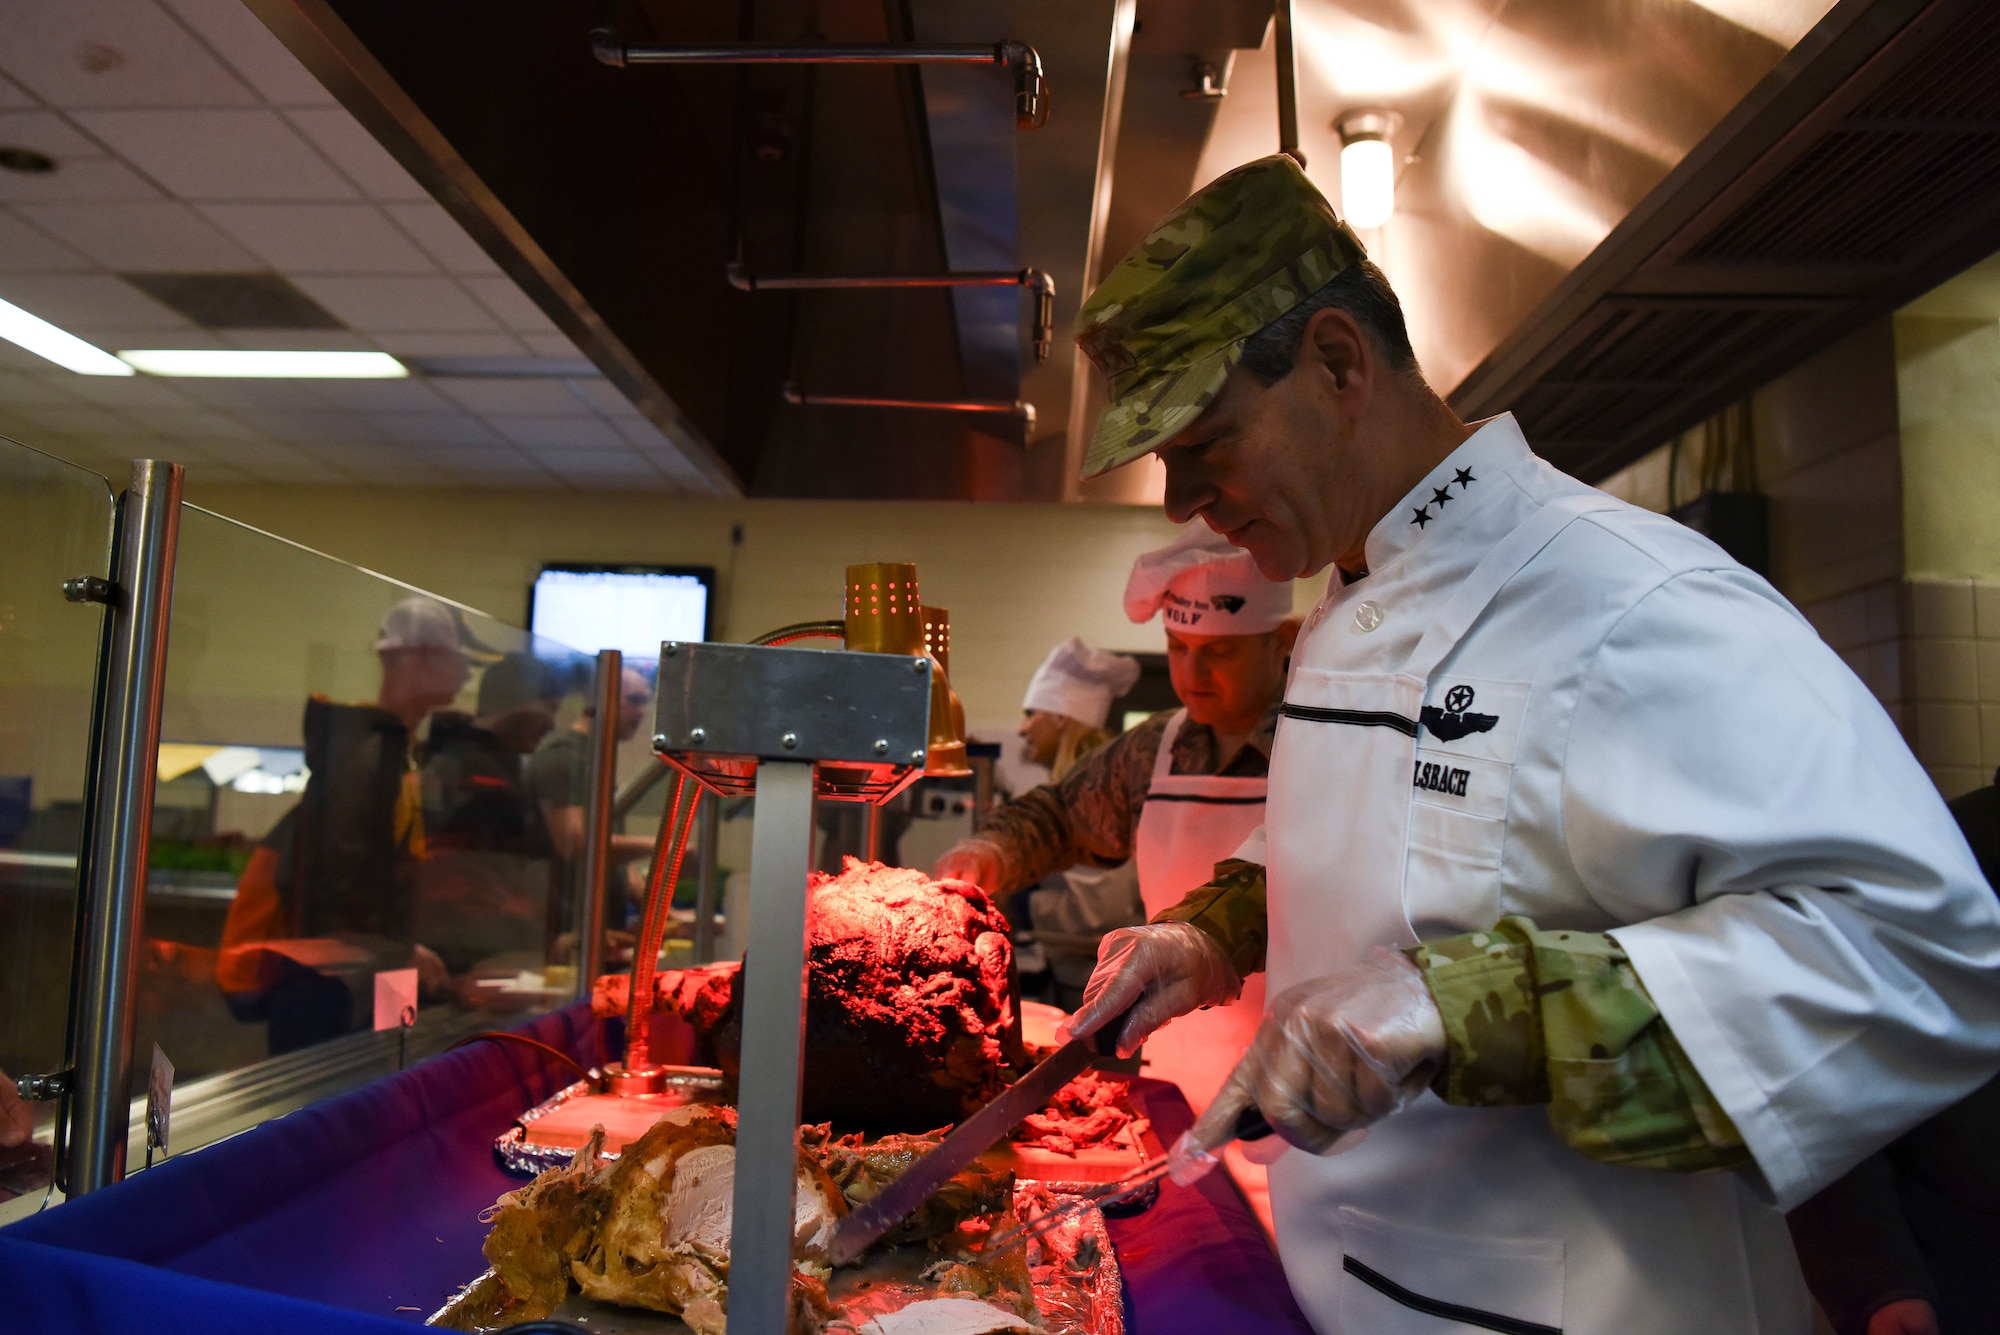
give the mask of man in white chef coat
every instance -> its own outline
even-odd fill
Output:
[[[1110,274],[1079,315],[1079,343],[1112,384],[1085,475],[1159,453],[1170,518],[1200,517],[1280,579],[1339,569],[1298,641],[1273,751],[1266,823],[1236,854],[1265,874],[1233,878],[1226,911],[1211,890],[1201,938],[1162,923],[1111,934],[1072,1032],[1087,1033],[1139,1002],[1119,1041],[1128,1049],[1170,1016],[1226,999],[1245,969],[1215,983],[1216,965],[1263,946],[1271,999],[1254,1042],[1181,1151],[1214,1150],[1253,1103],[1280,1132],[1270,1174],[1280,1248],[1293,1290],[1319,1331],[1344,1335],[1807,1331],[1808,1304],[1781,1214],[1908,1127],[1981,1085],[2000,1064],[2000,913],[1942,802],[1875,699],[1772,588],[1690,530],[1597,493],[1535,457],[1511,416],[1465,425],[1421,380],[1393,291],[1297,167],[1280,156],[1230,172],[1184,204]]]

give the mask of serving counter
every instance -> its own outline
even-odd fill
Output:
[[[456,1050],[131,1177],[125,1181],[0,1230],[0,1286],[8,1330],[27,1335],[108,1335],[133,1331],[211,1335],[377,1335],[419,1323],[483,1267],[481,1211],[521,1182],[498,1168],[491,1145],[517,1116],[574,1079],[572,1072],[520,1044],[486,1042]],[[1150,1211],[1109,1224],[1126,1282],[1128,1329],[1135,1335],[1302,1335],[1309,1330],[1255,1221],[1222,1173],[1188,1190],[1167,1186]],[[603,1063],[602,1025],[578,1005],[518,1029],[591,1065]],[[1187,1103],[1169,1083],[1137,1080],[1132,1102],[1169,1144],[1193,1121]]]

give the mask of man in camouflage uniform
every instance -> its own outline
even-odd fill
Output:
[[[1085,1002],[1065,1028],[1080,1037],[1123,1015],[1122,1051],[1174,1016],[1226,1001],[1249,973],[1267,968],[1274,996],[1249,1051],[1175,1155],[1184,1168],[1228,1141],[1253,1106],[1283,1139],[1270,1165],[1280,1247],[1295,1294],[1319,1330],[1386,1335],[1473,1328],[1578,1334],[1806,1330],[1808,1306],[1780,1213],[1877,1146],[1985,1081],[2000,1062],[2000,915],[1941,802],[1879,705],[1770,587],[1687,530],[1593,492],[1534,457],[1510,416],[1467,426],[1422,382],[1394,292],[1294,163],[1272,157],[1225,175],[1184,204],[1114,270],[1081,311],[1078,341],[1112,385],[1086,460],[1086,477],[1156,452],[1166,466],[1168,517],[1201,518],[1278,578],[1340,570],[1300,636],[1273,744],[1267,824],[1185,900],[1106,938]]]
[[[1111,867],[1133,858],[1161,746],[1172,726],[1169,774],[1263,779],[1266,774],[1287,656],[1297,631],[1288,584],[1263,579],[1249,562],[1198,525],[1166,547],[1139,557],[1127,589],[1126,612],[1137,623],[1161,614],[1166,625],[1170,679],[1186,710],[1184,723],[1171,711],[1159,713],[1116,737],[1056,781],[1036,788],[995,810],[975,837],[957,843],[940,859],[935,874],[970,880],[1001,899],[1050,875],[1079,865]],[[1159,903],[1171,903],[1195,882],[1175,886]]]

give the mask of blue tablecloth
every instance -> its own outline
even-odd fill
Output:
[[[22,1335],[238,1334],[393,1335],[435,1311],[452,1291],[483,1269],[481,1211],[520,1182],[498,1169],[490,1145],[518,1114],[573,1079],[567,1069],[517,1044],[479,1043],[431,1060],[0,1230],[0,1306],[7,1330]],[[1308,1330],[1253,1219],[1221,1174],[1191,1190],[1168,1187],[1148,1213],[1111,1224],[1126,1278],[1132,1335],[1301,1335]],[[578,1006],[521,1030],[590,1064],[602,1061],[601,1028]],[[1191,1120],[1177,1088],[1141,1080],[1136,1095],[1168,1144]]]

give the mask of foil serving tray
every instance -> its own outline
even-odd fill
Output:
[[[595,1125],[604,1125],[606,1138],[601,1158],[614,1161],[622,1149],[649,1130],[666,1110],[691,1104],[722,1102],[725,1086],[723,1072],[710,1068],[684,1068],[667,1074],[665,1090],[655,1095],[616,1095],[592,1092],[586,1082],[578,1081],[521,1114],[494,1142],[495,1157],[506,1171],[529,1179],[551,1168],[565,1166],[588,1141]]]
[[[1092,1206],[1029,1245],[1031,1290],[1044,1321],[1043,1335],[1125,1335],[1122,1271],[1101,1211]],[[919,1243],[869,1253],[859,1265],[836,1270],[828,1281],[828,1294],[839,1314],[826,1328],[826,1335],[855,1335],[869,1320],[924,1298],[970,1296],[940,1293],[920,1276],[942,1258]],[[580,1324],[597,1335],[693,1335],[678,1316],[598,1302],[575,1292],[553,1312],[553,1319]],[[426,1321],[426,1325],[464,1330],[488,1329],[463,1323],[472,1290],[492,1272],[477,1277]],[[1023,1183],[1016,1187],[1014,1211],[1049,1209],[1073,1195],[1047,1183]]]

